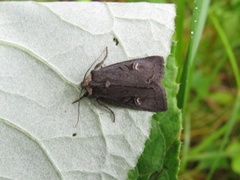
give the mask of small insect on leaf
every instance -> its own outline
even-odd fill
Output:
[[[114,37],[113,40],[115,42],[116,46],[119,44],[119,40],[118,39]]]
[[[96,99],[98,104],[108,109],[112,114],[115,122],[115,113],[105,104],[111,104],[124,107],[129,108],[148,111],[154,112],[165,111],[167,110],[167,102],[165,90],[161,83],[164,76],[164,61],[163,57],[159,56],[152,56],[130,60],[103,67],[102,66],[107,56],[108,51],[106,47],[106,54],[103,60],[95,66],[95,67],[86,78],[86,74],[81,84],[82,88],[87,91],[84,95],[80,95],[80,98],[74,102],[80,101],[83,98],[89,96]]]

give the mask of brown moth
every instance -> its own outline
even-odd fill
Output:
[[[114,112],[105,104],[111,104],[128,108],[154,112],[165,111],[167,110],[167,100],[165,90],[161,83],[164,76],[164,61],[163,57],[159,56],[152,56],[130,60],[114,64],[104,67],[102,65],[107,57],[107,52],[105,57],[100,63],[99,62],[86,78],[86,74],[80,86],[87,92],[74,102],[80,101],[83,98],[89,96],[96,99],[97,103],[108,109],[113,115],[115,121],[115,117]]]

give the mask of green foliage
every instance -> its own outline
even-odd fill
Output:
[[[240,143],[238,142],[234,142],[228,146],[226,150],[226,151],[228,155],[231,159],[231,167],[233,171],[239,174],[240,174],[240,158],[239,154],[240,150]]]
[[[179,69],[178,79],[181,85],[178,97],[178,105],[182,108],[183,112],[184,135],[182,156],[181,175],[185,179],[197,179],[201,176],[201,179],[217,179],[219,174],[224,174],[223,179],[236,179],[237,175],[232,172],[239,173],[236,167],[239,161],[234,155],[229,155],[228,149],[233,142],[237,147],[240,143],[232,138],[239,139],[239,135],[233,133],[237,131],[240,118],[239,114],[240,110],[240,82],[239,63],[236,59],[239,55],[240,35],[239,33],[240,29],[239,25],[240,15],[239,11],[240,7],[240,1],[215,1],[208,7],[208,1],[194,1],[193,7],[186,3],[181,4],[179,8],[191,9],[193,15],[185,10],[185,15],[176,15],[184,18],[176,21],[185,21],[180,23],[175,23],[178,25],[182,23],[184,30],[179,31],[177,26],[177,37],[182,39],[177,39],[177,41],[183,44],[178,44],[176,58],[182,59],[186,53],[186,57],[184,61],[178,61]],[[191,17],[191,24],[188,22]],[[227,173],[223,172],[227,169]],[[206,25],[204,23],[206,18]],[[184,12],[179,10],[178,12]]]
[[[151,133],[149,138],[145,144],[145,149],[138,161],[137,167],[129,172],[129,176],[128,178],[132,180],[136,179],[140,179],[144,180],[147,179],[151,179],[172,180],[177,179],[180,161],[179,159],[180,147],[180,141],[179,137],[181,129],[181,113],[177,106],[176,99],[176,95],[178,91],[178,86],[175,82],[176,77],[177,69],[175,65],[175,60],[174,56],[169,56],[167,60],[166,70],[166,74],[164,79],[163,84],[166,87],[168,103],[168,111],[163,113],[159,113],[155,114],[152,120],[152,126]]]

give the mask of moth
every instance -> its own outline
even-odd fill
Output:
[[[82,89],[86,90],[85,94],[81,96],[82,92],[80,94],[80,98],[72,103],[82,100],[81,99],[88,96],[95,98],[99,105],[103,106],[109,110],[112,114],[115,122],[115,113],[105,104],[111,104],[128,108],[134,109],[154,112],[165,111],[167,110],[167,100],[165,90],[161,83],[164,76],[164,61],[163,57],[159,56],[152,56],[130,60],[114,64],[102,68],[102,66],[107,56],[108,51],[106,47],[106,54],[103,60],[95,66],[88,76],[85,75],[83,80],[81,84]],[[91,69],[93,65],[89,68]]]

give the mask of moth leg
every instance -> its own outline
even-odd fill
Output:
[[[108,55],[108,48],[107,46],[105,50],[106,52],[105,56],[102,61],[97,64],[94,69],[95,70],[100,68],[106,59]]]
[[[107,109],[112,113],[113,117],[113,122],[115,122],[115,114],[114,113],[108,106],[98,99],[96,99],[97,103],[101,106],[105,107]]]
[[[88,96],[88,93],[87,92],[78,99],[71,103],[73,104],[79,101],[83,98]]]

